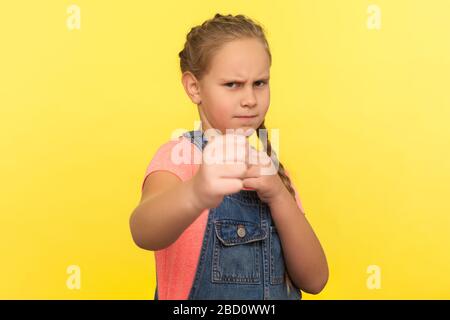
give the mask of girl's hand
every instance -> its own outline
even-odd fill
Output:
[[[196,174],[193,178],[193,187],[198,205],[202,208],[214,208],[219,205],[225,195],[239,192],[243,187],[243,179],[247,171],[249,143],[244,135],[228,134],[224,135],[220,134],[209,137],[210,140],[203,151],[202,162]]]
[[[270,158],[266,152],[257,150],[251,147],[249,153],[250,164],[243,180],[243,186],[246,188],[251,188],[256,190],[260,199],[264,202],[271,203],[285,188],[283,183],[278,174],[278,166],[275,166],[274,161]]]

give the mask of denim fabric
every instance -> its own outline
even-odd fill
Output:
[[[284,280],[285,266],[280,239],[272,219],[269,206],[260,200],[256,192],[251,190],[242,190],[239,192],[224,196],[223,200],[218,207],[210,209],[195,277],[188,298],[190,300],[231,299],[254,300],[300,300],[302,296],[300,289],[291,287],[289,294]],[[183,134],[202,151],[206,145],[207,141],[200,129]],[[154,295],[157,300],[157,288]]]

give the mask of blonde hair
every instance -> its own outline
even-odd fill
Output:
[[[181,73],[189,71],[200,81],[209,70],[211,61],[214,54],[225,44],[234,40],[246,38],[255,38],[261,41],[269,57],[271,66],[272,58],[268,42],[263,27],[248,17],[240,14],[234,16],[230,14],[224,15],[217,13],[212,19],[208,19],[200,25],[192,28],[187,35],[183,50],[179,52]],[[289,192],[295,198],[295,192],[282,164],[278,161],[278,174]],[[271,157],[275,156],[275,152],[273,152],[269,139],[267,139],[267,145],[263,143],[265,151]],[[289,294],[292,283],[286,270],[285,275],[285,280],[287,284],[287,290]],[[263,121],[256,131],[259,139],[259,129],[266,129]]]

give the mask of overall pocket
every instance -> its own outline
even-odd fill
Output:
[[[280,239],[277,230],[275,226],[270,226],[270,284],[281,284],[284,282],[285,270],[285,265],[283,253]]]
[[[261,270],[262,240],[267,239],[267,232],[263,229],[257,223],[237,220],[224,219],[214,221],[215,235],[214,240],[212,268],[212,281],[218,283],[261,283]]]

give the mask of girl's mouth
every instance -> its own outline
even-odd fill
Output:
[[[250,115],[248,116],[235,116],[235,118],[248,119],[250,119],[256,117],[256,115]]]

